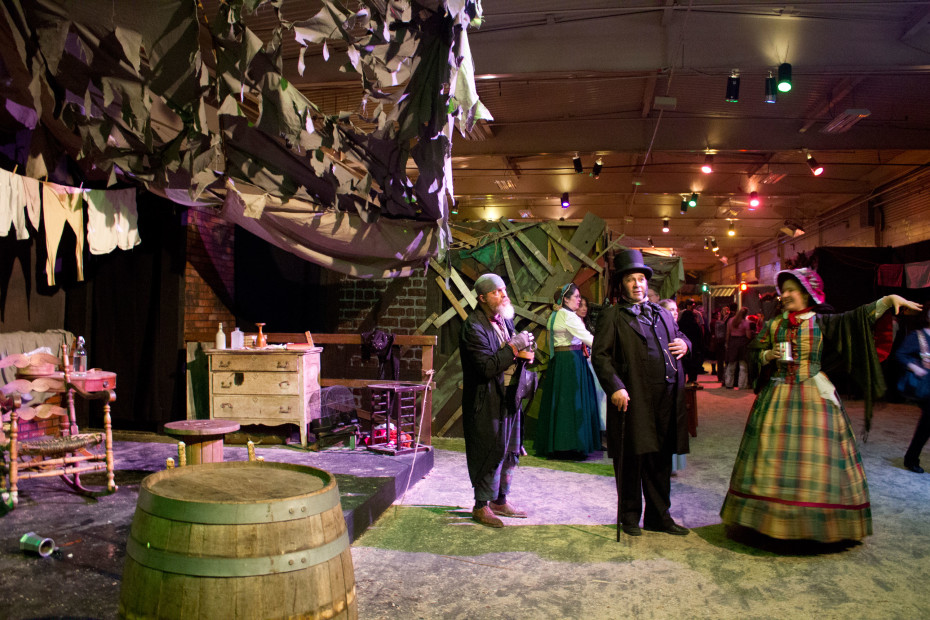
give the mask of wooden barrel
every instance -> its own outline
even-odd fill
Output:
[[[188,466],[155,473],[143,479],[129,538],[119,606],[120,618],[215,618],[223,620],[253,618],[357,618],[355,581],[348,534],[335,478],[327,472],[302,465],[271,462],[224,462]]]

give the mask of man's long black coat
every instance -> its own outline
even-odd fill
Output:
[[[648,360],[647,337],[652,338],[652,334],[647,334],[648,327],[639,322],[638,317],[622,309],[625,304],[617,304],[604,311],[598,322],[592,349],[592,364],[599,381],[607,396],[607,423],[608,453],[611,458],[619,456],[621,443],[620,415],[626,416],[623,432],[627,435],[625,446],[636,455],[668,449],[656,431],[654,408],[650,397],[651,391],[645,371]],[[676,360],[676,431],[674,453],[681,454],[689,453],[689,446],[684,384],[685,378],[681,360]],[[679,329],[669,312],[655,304],[651,304],[668,333],[670,342],[676,338],[682,338],[691,347],[690,341]],[[625,388],[631,397],[626,414],[622,414],[610,400],[612,393]],[[658,323],[656,329],[663,329]]]
[[[463,374],[463,426],[466,443],[466,453],[469,475],[473,485],[493,471],[503,459],[506,452],[519,452],[521,447],[521,414],[515,385],[505,386],[503,372],[516,362],[518,373],[525,364],[525,360],[517,359],[509,346],[501,347],[496,333],[484,311],[479,307],[470,314],[463,325],[460,337],[460,351]],[[513,323],[508,320],[506,324],[510,334],[514,333]]]

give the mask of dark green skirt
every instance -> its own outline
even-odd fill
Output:
[[[581,350],[555,352],[543,379],[541,402],[535,444],[537,456],[548,456],[554,453],[573,452],[585,454],[601,449],[598,403],[593,374]]]

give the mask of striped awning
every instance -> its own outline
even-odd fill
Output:
[[[711,286],[710,289],[710,295],[713,297],[727,297],[735,295],[737,293],[738,287],[736,286]]]

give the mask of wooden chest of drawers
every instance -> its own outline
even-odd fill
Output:
[[[319,393],[320,355],[322,347],[304,350],[266,349],[206,350],[209,360],[209,394],[211,418],[231,420],[244,424],[278,425],[295,422],[299,426],[301,443],[306,448],[308,422],[320,414],[312,408],[319,408]]]

